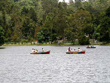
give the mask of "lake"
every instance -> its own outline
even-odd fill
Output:
[[[5,49],[0,49],[0,83],[110,83],[110,46],[100,46],[96,45],[96,48],[87,49],[86,46],[69,46],[74,49],[78,49],[80,47],[81,49],[86,51],[86,53],[84,54],[66,54],[66,52],[68,48],[68,46],[5,46]],[[43,47],[44,49],[45,50],[49,50],[51,51],[50,54],[35,54],[37,55],[30,54],[30,53],[33,47],[39,50],[40,51]]]

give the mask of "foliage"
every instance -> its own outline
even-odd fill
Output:
[[[5,39],[5,42],[12,42],[10,41],[17,42],[24,41],[28,42],[32,41],[37,40],[41,43],[45,42],[49,42],[49,41],[53,42],[59,39],[59,38],[63,40],[65,38],[73,43],[74,43],[75,39],[79,39],[79,43],[82,44],[89,44],[89,38],[94,38],[97,40],[105,42],[110,42],[110,0],[90,0],[85,2],[81,2],[81,0],[74,0],[76,1],[74,4],[73,0],[69,0],[70,3],[68,4],[64,2],[58,2],[58,0],[1,0],[0,3],[0,19],[1,31],[3,28],[3,42]],[[89,37],[88,38],[84,35],[89,35]],[[64,1],[66,0],[62,0]]]
[[[46,28],[41,28],[39,32],[37,34],[37,39],[39,42],[40,43],[49,42],[50,33],[48,29]]]
[[[0,46],[4,44],[4,31],[2,27],[0,25]]]
[[[110,7],[108,7],[105,13],[100,15],[100,27],[97,29],[99,29],[100,37],[100,41],[105,41],[110,42],[110,14],[109,16],[110,11]],[[102,19],[102,17],[103,17],[103,18]]]
[[[78,39],[80,45],[89,45],[90,44],[89,40],[90,39],[83,34],[85,33],[80,33]]]
[[[75,26],[79,31],[83,31],[86,32],[90,33],[92,29],[91,20],[91,16],[89,12],[83,9],[79,9],[78,11],[74,13],[74,20],[73,20],[75,24]],[[89,27],[89,31],[88,29]],[[85,30],[86,30],[87,31],[85,31]]]
[[[33,21],[34,20],[32,20],[28,18],[26,18],[23,23],[21,30],[22,30],[22,35],[24,38],[28,38],[30,35],[33,39],[34,36],[35,30],[35,25]]]
[[[74,43],[76,36],[75,38],[75,33],[72,28],[73,27],[69,28],[66,28],[64,32],[65,32],[65,37],[67,37],[67,40],[72,42],[73,43]]]

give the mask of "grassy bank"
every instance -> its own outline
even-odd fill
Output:
[[[8,43],[3,44],[3,46],[34,46],[32,45],[41,46],[70,46],[74,44],[70,43],[59,43],[61,44],[55,43],[51,43],[53,44],[49,43],[42,43],[30,42],[21,42],[23,43],[19,42],[15,42],[17,43],[12,42],[8,42]]]
[[[33,45],[40,46],[78,46],[80,45],[76,42],[77,43],[72,44],[74,43],[61,43],[59,44],[55,43],[49,44],[51,43],[42,43],[44,44],[38,43],[6,43],[1,46],[35,46]],[[91,45],[110,45],[110,43],[101,43],[103,42],[93,43],[92,41]]]

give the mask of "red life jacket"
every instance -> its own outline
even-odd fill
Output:
[[[68,51],[70,51],[70,48],[68,48]]]

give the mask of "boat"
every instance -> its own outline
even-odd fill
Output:
[[[86,47],[89,48],[97,48],[95,47]]]
[[[33,52],[29,54],[50,54],[50,51],[46,51],[42,52]]]
[[[81,52],[75,51],[76,52],[69,51],[71,52],[66,52],[66,54],[85,54],[85,51],[79,51]]]
[[[91,47],[93,46],[89,47],[85,47],[88,48],[97,48],[95,47]]]

